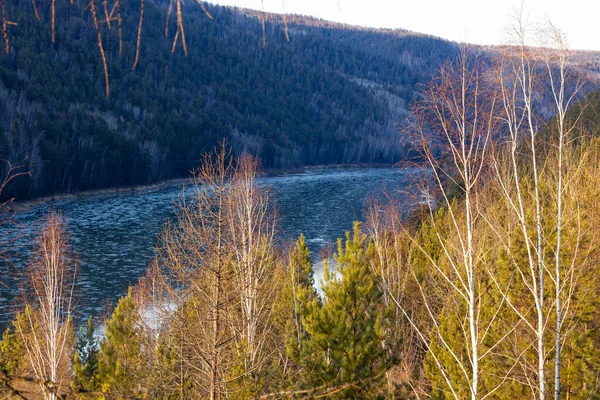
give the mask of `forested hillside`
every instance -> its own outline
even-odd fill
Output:
[[[104,187],[145,183],[187,174],[199,164],[200,155],[225,137],[237,153],[243,149],[260,157],[265,168],[291,168],[309,164],[364,162],[394,162],[406,156],[410,146],[399,138],[397,122],[404,120],[418,84],[425,82],[442,61],[457,54],[457,46],[447,41],[401,31],[366,30],[290,15],[288,43],[280,16],[268,16],[263,46],[261,19],[251,12],[208,5],[209,19],[196,3],[183,4],[183,21],[187,43],[187,59],[180,44],[171,52],[177,25],[174,11],[171,15],[167,39],[165,35],[168,1],[146,0],[138,64],[133,71],[140,9],[138,1],[121,0],[123,47],[120,55],[117,22],[99,24],[108,66],[111,95],[106,99],[104,74],[93,17],[86,2],[56,1],[55,42],[51,41],[50,2],[38,2],[38,22],[31,0],[20,0],[7,3],[7,16],[18,25],[9,25],[10,53],[0,53],[0,156],[16,163],[27,158],[33,175],[16,179],[5,194],[20,198]],[[105,15],[100,4],[95,7],[100,19]]]

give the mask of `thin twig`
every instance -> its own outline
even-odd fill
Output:
[[[261,0],[261,16],[262,36],[262,49],[266,48],[266,17],[264,9],[264,0]]]
[[[213,17],[210,13],[206,8],[202,0],[197,0],[197,2],[200,6],[203,11],[207,16],[208,18],[212,20],[213,18]]]
[[[39,15],[38,8],[37,10],[36,0],[32,0],[32,3],[35,15],[37,20],[40,21],[41,19]]]
[[[117,16],[118,34],[119,38],[119,55],[122,55],[123,50],[122,29],[122,22],[120,4],[120,0],[115,0],[115,4],[116,8]]]
[[[173,0],[170,0],[169,3],[166,20],[165,27],[165,37],[168,37],[168,32],[170,17],[172,12],[173,4]]]
[[[139,54],[141,39],[142,26],[143,22],[144,12],[144,0],[140,0],[140,18],[139,20],[137,36],[136,51],[135,59],[131,70],[135,70],[136,67],[139,60]]]
[[[102,37],[97,17],[95,6],[95,0],[91,0],[89,4],[94,24],[97,34],[98,46],[100,51],[103,64],[105,78],[106,94],[107,100],[110,96],[110,88],[109,77],[106,58],[103,46]]]
[[[2,26],[3,36],[5,43],[5,50],[7,54],[10,52],[10,42],[8,34],[8,26],[11,25],[17,25],[17,23],[8,20],[7,15],[6,9],[5,0],[0,0],[0,4],[2,12]]]
[[[51,40],[53,44],[55,41],[55,0],[52,0],[51,5]]]

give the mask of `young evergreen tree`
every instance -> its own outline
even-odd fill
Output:
[[[0,370],[5,374],[7,378],[14,377],[21,375],[26,371],[26,359],[23,353],[24,349],[24,344],[22,338],[17,332],[17,326],[24,318],[23,313],[18,313],[15,318],[15,319],[2,335],[2,340],[0,343]]]
[[[360,224],[355,222],[352,236],[347,232],[345,246],[339,238],[337,252],[334,256],[337,266],[335,273],[326,264],[322,286],[324,297],[322,303],[315,297],[303,311],[302,324],[308,335],[303,350],[303,360],[310,385],[317,386],[324,385],[340,388],[332,396],[340,398],[351,398],[364,397],[373,387],[370,382],[387,367],[382,345],[383,339],[384,308],[381,302],[381,294],[376,285],[376,278],[369,268],[367,258],[372,249],[367,244],[367,237],[360,233]]]
[[[90,316],[86,323],[85,327],[81,327],[76,339],[76,350],[74,358],[73,370],[74,378],[74,384],[79,388],[88,391],[95,390],[97,386],[98,358],[98,354],[99,350],[98,341],[94,334],[95,330],[92,317]]]
[[[23,312],[18,312],[11,324],[4,332],[2,336],[2,341],[0,341],[0,398],[13,398],[15,383],[21,378],[27,375],[27,360],[24,352],[25,344],[21,336],[18,332],[18,328],[19,324],[24,324],[26,318]]]
[[[144,391],[143,382],[148,369],[144,360],[143,335],[138,312],[132,293],[132,288],[129,288],[127,296],[121,298],[110,319],[106,321],[105,339],[101,340],[98,367],[98,377],[100,385],[102,391],[123,396],[138,395]]]
[[[314,279],[310,252],[306,244],[304,235],[300,235],[289,258],[289,262],[286,269],[286,277],[284,286],[281,295],[281,301],[286,303],[289,315],[286,324],[286,350],[289,356],[296,362],[300,361],[302,346],[306,343],[307,334],[302,324],[301,316],[306,313],[307,308],[310,303],[319,297],[314,286]]]

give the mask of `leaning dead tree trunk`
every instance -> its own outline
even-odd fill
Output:
[[[36,0],[32,0],[32,4],[34,11],[35,16],[38,21],[42,20],[41,19],[37,8]]]
[[[60,215],[53,212],[47,216],[39,237],[39,247],[32,259],[28,268],[28,283],[31,291],[25,294],[26,309],[24,319],[18,322],[17,331],[23,339],[25,355],[36,379],[42,381],[41,388],[45,399],[57,399],[61,390],[68,386],[69,377],[68,373],[71,354],[73,294],[76,270],[76,263],[69,253],[68,237]]]

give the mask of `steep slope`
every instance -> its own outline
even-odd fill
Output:
[[[168,1],[146,0],[139,65],[132,71],[139,14],[138,0],[122,0],[123,32],[123,55],[119,55],[117,23],[100,25],[110,74],[111,97],[105,98],[103,70],[91,15],[84,1],[56,2],[56,43],[50,41],[49,3],[38,4],[41,21],[36,21],[31,0],[19,0],[8,6],[8,16],[19,24],[9,27],[11,53],[0,55],[0,156],[15,161],[27,158],[32,164],[33,177],[17,180],[9,193],[21,197],[148,182],[187,174],[199,163],[199,156],[224,138],[238,151],[245,149],[261,157],[266,168],[288,168],[308,164],[363,162],[394,162],[406,156],[411,146],[399,139],[397,123],[405,118],[418,83],[425,82],[442,61],[456,54],[457,45],[443,40],[402,31],[360,29],[297,16],[289,16],[290,41],[286,42],[281,17],[270,15],[266,25],[266,45],[263,49],[261,21],[255,12],[212,6],[207,7],[215,19],[209,20],[196,4],[184,5],[184,24],[189,57],[184,57],[180,45],[171,53],[172,40],[176,30],[174,14],[169,25],[169,38],[164,38]],[[96,6],[102,17],[101,1]]]

